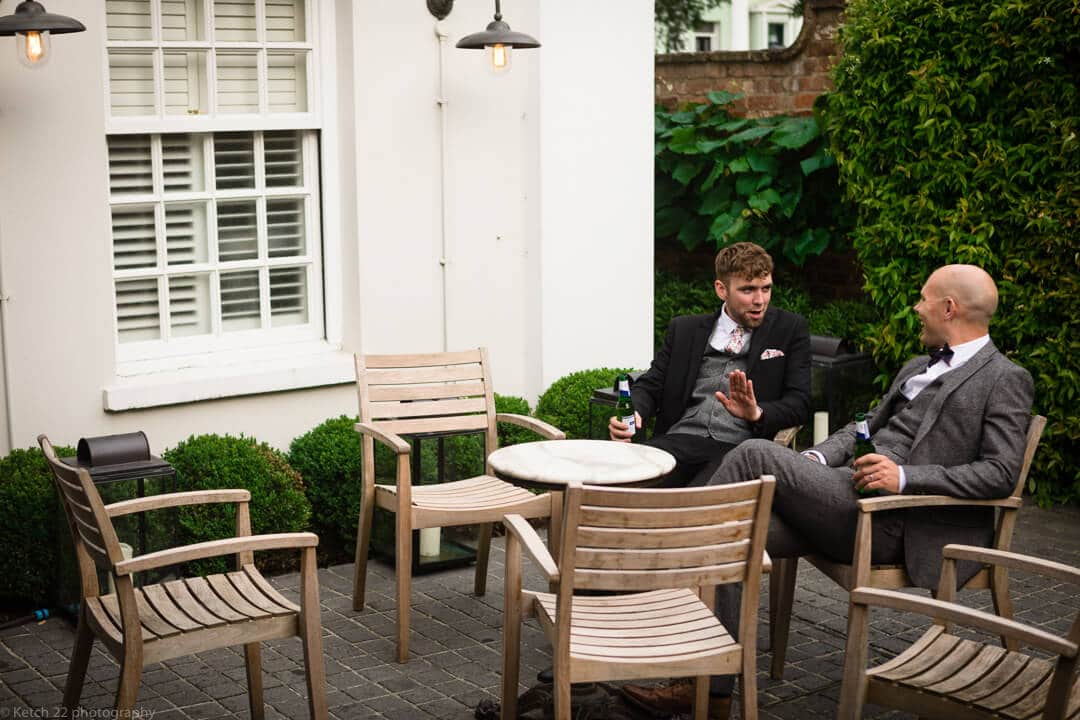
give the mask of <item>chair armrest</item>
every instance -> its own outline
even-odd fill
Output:
[[[1007,636],[1054,654],[1070,658],[1077,657],[1078,644],[1067,639],[1027,625],[986,612],[951,603],[895,591],[863,587],[858,587],[851,591],[850,601],[854,604],[887,608],[919,614],[937,621],[952,622],[969,627],[978,628],[992,634]]]
[[[104,506],[107,515],[111,518],[142,512],[180,506],[236,502],[250,502],[251,493],[245,489],[220,489],[182,492],[148,496],[109,504]]]
[[[503,422],[516,425],[531,430],[548,439],[557,440],[566,439],[565,433],[554,426],[539,419],[517,414],[505,413],[496,413],[496,422]]]
[[[239,537],[203,542],[141,555],[115,564],[115,572],[118,576],[200,559],[249,552],[279,549],[297,549],[318,546],[318,536],[313,533],[301,532]]]
[[[797,434],[801,430],[802,426],[800,425],[780,429],[775,435],[773,439],[773,442],[784,447],[790,447],[794,449],[793,444]]]
[[[538,564],[545,575],[549,583],[558,582],[560,575],[558,567],[536,531],[522,516],[514,514],[504,516],[503,523],[506,531],[514,536],[522,545],[532,559]]]
[[[354,429],[359,433],[368,435],[388,446],[398,455],[408,454],[410,450],[410,446],[398,435],[394,433],[385,431],[372,424],[359,422],[354,425]]]
[[[770,574],[773,568],[773,564],[771,558],[767,552],[768,551],[763,550],[762,553],[763,556],[762,561],[762,574]]]
[[[968,560],[980,563],[996,565],[1053,578],[1062,582],[1080,584],[1080,569],[1068,565],[1008,551],[967,545],[949,544],[944,547],[943,556],[949,559]]]
[[[942,495],[888,495],[878,497],[864,498],[857,500],[860,512],[875,512],[908,508],[929,507],[964,506],[979,506],[1000,507],[1010,509],[1018,509],[1023,505],[1020,498],[1011,497],[989,500],[985,500],[958,498]]]

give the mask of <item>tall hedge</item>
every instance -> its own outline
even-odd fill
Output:
[[[1041,503],[1080,498],[1080,415],[1075,408],[1080,395],[1080,191],[1076,178],[1080,162],[1080,101],[1075,74],[1080,62],[1080,3],[1074,0],[850,0],[840,36],[843,54],[834,72],[835,91],[824,102],[824,117],[845,192],[859,207],[853,238],[873,301],[887,312],[871,347],[880,367],[893,370],[919,349],[917,319],[911,308],[928,273],[944,263],[978,264],[997,278],[1001,302],[991,333],[998,346],[1031,371],[1036,383],[1035,410],[1050,418],[1032,473],[1032,487]]]

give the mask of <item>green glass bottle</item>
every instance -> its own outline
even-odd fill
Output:
[[[616,407],[616,416],[620,421],[628,426],[631,434],[636,434],[635,412],[632,399],[630,393],[630,377],[626,374],[620,374],[617,378],[618,396]]]
[[[855,443],[853,453],[853,459],[856,460],[864,455],[877,452],[871,440],[867,422],[864,413],[860,412],[855,414]],[[877,495],[877,490],[865,490],[860,488],[856,491],[861,495]]]

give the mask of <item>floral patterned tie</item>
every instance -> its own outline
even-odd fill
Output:
[[[732,331],[728,342],[723,351],[730,355],[737,355],[742,351],[744,340],[744,329],[740,326],[736,325]]]

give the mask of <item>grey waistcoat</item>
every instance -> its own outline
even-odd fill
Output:
[[[720,442],[737,444],[751,437],[750,426],[746,421],[733,417],[715,397],[715,392],[719,390],[725,394],[729,392],[728,375],[735,370],[746,371],[750,342],[746,341],[739,355],[731,356],[716,350],[711,346],[707,346],[688,406],[682,417],[667,432],[709,437]]]
[[[899,465],[907,462],[915,435],[928,409],[941,387],[941,376],[929,385],[924,388],[914,400],[908,401],[902,394],[897,393],[888,422],[871,438],[877,452],[887,456]]]

